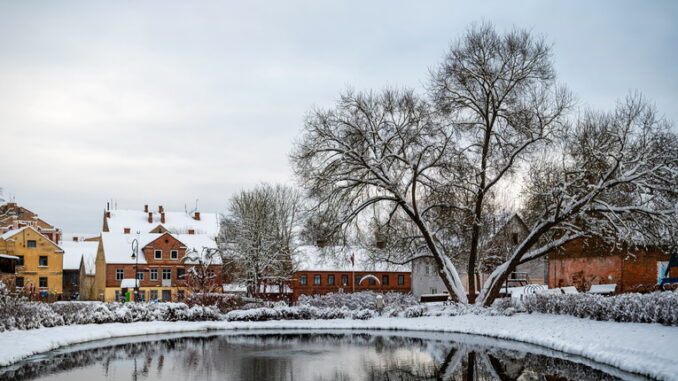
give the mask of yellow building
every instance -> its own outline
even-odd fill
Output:
[[[51,294],[62,294],[63,250],[33,227],[29,226],[9,231],[0,236],[0,253],[18,257],[19,261],[16,267],[16,287],[25,291],[38,293],[45,291]]]

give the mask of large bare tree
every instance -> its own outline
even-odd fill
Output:
[[[305,121],[304,134],[291,157],[298,179],[311,193],[318,210],[331,210],[338,216],[337,225],[353,224],[363,216],[377,220],[377,230],[388,232],[401,247],[411,245],[410,255],[423,248],[436,260],[442,280],[459,301],[468,302],[454,263],[466,266],[471,303],[491,305],[508,275],[520,264],[541,257],[575,239],[594,236],[619,245],[642,244],[649,237],[670,237],[675,234],[676,202],[676,138],[665,121],[639,96],[628,97],[613,113],[586,112],[572,122],[565,118],[572,105],[571,95],[556,83],[549,45],[522,29],[500,34],[489,24],[472,27],[452,48],[439,68],[433,72],[428,101],[407,90],[364,94],[347,91],[333,109],[314,110]],[[514,192],[513,197],[526,199],[523,212],[527,215],[528,234],[492,272],[477,297],[474,278],[483,247],[493,230],[488,228],[498,209],[497,192],[505,191],[508,176],[524,177],[524,195]]]

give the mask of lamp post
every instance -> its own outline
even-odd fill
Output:
[[[139,242],[138,240],[139,232],[137,232],[137,238],[135,238],[132,242],[132,254],[131,258],[136,261],[135,262],[135,267],[134,282],[135,280],[134,289],[134,302],[138,301],[139,282],[138,277],[138,257],[139,259],[138,250]]]

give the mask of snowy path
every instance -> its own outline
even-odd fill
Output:
[[[476,334],[525,342],[580,356],[627,371],[641,374],[664,380],[678,380],[678,360],[676,348],[678,344],[678,327],[669,327],[653,324],[603,322],[564,316],[534,314],[519,314],[511,317],[466,315],[453,317],[389,318],[376,318],[364,321],[350,320],[274,321],[262,322],[144,322],[125,324],[119,323],[57,327],[25,331],[13,331],[0,333],[0,366],[8,365],[35,354],[52,350],[63,346],[95,340],[126,336],[225,329],[247,330],[252,329],[377,329],[451,332]]]

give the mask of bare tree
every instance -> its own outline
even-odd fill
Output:
[[[494,230],[489,227],[501,206],[496,194],[510,176],[527,171],[525,193],[528,234],[497,264],[474,302],[489,306],[497,295],[502,283],[518,264],[541,257],[575,239],[596,236],[621,244],[647,242],[647,237],[675,236],[676,200],[676,138],[667,125],[641,97],[631,97],[613,113],[585,113],[574,125],[564,118],[572,103],[571,94],[556,84],[549,45],[525,31],[515,30],[500,35],[488,24],[473,27],[452,48],[445,60],[433,74],[430,88],[431,104],[409,91],[388,90],[378,94],[345,92],[334,109],[313,111],[305,121],[304,134],[291,156],[297,177],[316,202],[315,209],[320,213],[330,210],[337,216],[335,228],[358,225],[361,218],[375,218],[374,230],[393,239],[386,246],[409,247],[407,261],[424,248],[437,262],[442,280],[459,301],[468,302],[455,265],[465,265],[469,278],[469,293],[472,303],[476,296],[474,277],[483,246]]]
[[[219,249],[213,248],[203,247],[199,253],[195,248],[188,251],[182,260],[188,268],[184,281],[185,285],[192,294],[200,294],[199,300],[203,301],[210,296],[207,295],[218,291],[220,286],[217,275],[213,270],[213,265],[221,265],[221,253]]]
[[[227,263],[238,269],[238,279],[246,284],[250,293],[257,295],[268,284],[281,284],[291,279],[292,271],[292,257],[297,245],[302,216],[301,211],[302,205],[300,193],[292,188],[280,185],[273,186],[264,184],[251,190],[243,191],[231,198],[227,214],[223,219],[221,238],[223,256]]]
[[[448,189],[446,176],[450,171],[451,149],[454,137],[450,129],[438,119],[428,103],[409,91],[387,90],[378,94],[357,94],[349,91],[342,95],[335,109],[315,110],[306,120],[305,133],[292,155],[297,177],[316,201],[315,212],[320,213],[330,210],[338,216],[336,230],[356,222],[377,206],[385,217],[380,224],[412,233],[411,242],[424,245],[438,263],[441,278],[459,300],[466,301],[466,296],[457,271],[445,253],[445,245],[436,236],[437,226],[431,224],[437,220],[427,220],[427,214],[436,204],[437,198],[444,198]]]

